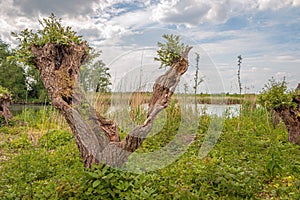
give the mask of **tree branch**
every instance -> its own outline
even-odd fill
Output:
[[[153,94],[151,99],[149,103],[147,118],[142,125],[138,126],[130,132],[122,142],[118,143],[113,142],[108,145],[101,154],[100,162],[101,161],[112,166],[119,166],[123,165],[126,161],[129,155],[140,147],[150,131],[152,127],[155,118],[159,113],[161,111],[169,105],[172,96],[180,80],[181,75],[182,75],[187,71],[188,67],[188,54],[192,47],[188,47],[183,53],[181,58],[175,63],[171,67],[165,74],[157,78],[153,87]]]
[[[66,119],[73,133],[77,145],[81,154],[85,167],[90,167],[92,163],[96,163],[103,162],[112,166],[120,166],[124,164],[130,154],[140,147],[152,127],[154,119],[160,111],[167,107],[178,83],[179,83],[181,75],[185,73],[188,67],[188,54],[191,47],[186,48],[182,55],[171,67],[166,73],[158,78],[153,87],[153,95],[150,101],[146,120],[141,126],[137,126],[121,143],[116,123],[101,116],[87,101],[84,94],[79,85],[79,69],[86,57],[88,47],[86,43],[65,45],[57,45],[48,43],[42,47],[31,46],[31,51],[35,56],[34,62],[39,71],[44,85],[50,97],[53,106],[59,110]]]

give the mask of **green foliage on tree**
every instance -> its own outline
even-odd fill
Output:
[[[155,57],[154,59],[161,62],[161,64],[160,68],[169,66],[171,67],[173,63],[174,63],[180,58],[181,54],[186,48],[187,47],[184,43],[180,43],[180,37],[176,35],[170,34],[171,35],[165,34],[162,36],[166,41],[166,43],[164,43],[158,42],[157,44],[159,48],[159,50],[157,50],[158,57]]]
[[[102,60],[97,60],[99,61],[90,61],[88,62],[80,68],[80,78],[81,84],[82,86],[85,91],[104,92],[109,92],[110,90],[109,86],[111,85],[111,81],[110,80],[111,76],[109,72],[109,68],[105,66],[105,65]],[[97,52],[97,56],[101,55]]]
[[[26,70],[26,74],[25,72],[27,78],[26,82],[28,89],[28,97],[29,101],[37,102],[41,103],[48,102],[49,100],[49,98],[45,88],[40,78],[40,74],[39,71],[34,68],[30,67]]]
[[[111,85],[111,81],[110,80],[111,76],[109,72],[109,68],[105,66],[105,65],[102,60],[96,59],[101,55],[101,51],[95,51],[93,48],[90,52],[89,57],[86,63],[80,67],[80,81],[84,91],[105,92],[109,92],[110,90],[109,86]]]
[[[111,85],[111,81],[110,80],[111,76],[109,73],[109,69],[107,66],[106,68],[103,62],[99,61],[94,64],[94,71],[93,69],[94,75],[96,86],[96,92],[110,92],[110,90],[111,90],[109,86]]]
[[[9,60],[14,61],[20,62],[25,64],[25,66],[30,66],[26,70],[26,74],[28,90],[28,98],[37,100],[40,102],[44,102],[47,98],[47,93],[39,76],[39,72],[35,69],[33,61],[34,57],[30,50],[32,46],[42,47],[48,43],[62,46],[66,45],[67,46],[73,44],[79,44],[83,41],[80,35],[79,37],[76,32],[72,30],[72,28],[68,26],[63,26],[60,17],[58,20],[55,15],[51,14],[48,18],[45,18],[39,21],[42,28],[34,32],[33,30],[26,29],[19,33],[12,32],[12,35],[19,41],[19,45],[14,51],[12,56],[9,56]]]
[[[19,101],[23,99],[25,99],[27,91],[26,85],[26,81],[24,69],[16,61],[7,59],[12,55],[12,53],[7,44],[0,40],[0,85],[1,85],[9,90],[12,94],[15,101]]]
[[[33,65],[33,55],[30,49],[32,45],[41,47],[48,43],[60,45],[69,45],[73,43],[79,44],[83,41],[81,37],[75,34],[77,34],[72,28],[68,26],[64,27],[61,23],[61,19],[57,19],[55,15],[51,14],[49,18],[45,18],[39,21],[39,22],[43,29],[40,29],[35,32],[31,30],[26,29],[19,33],[12,32],[12,35],[16,37],[20,44],[15,52],[14,58],[21,62],[22,62],[28,65]]]
[[[280,110],[289,108],[294,107],[294,109],[297,105],[292,101],[295,94],[295,92],[293,91],[289,91],[287,87],[287,83],[284,77],[283,81],[277,81],[272,77],[262,90],[262,91],[258,97],[258,102],[269,110]]]
[[[9,94],[9,90],[5,88],[0,85],[0,97],[5,95],[8,94]]]

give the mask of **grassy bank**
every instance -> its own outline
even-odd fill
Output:
[[[199,118],[197,132],[190,133],[195,138],[185,153],[177,160],[168,166],[157,171],[137,174],[121,171],[107,167],[97,166],[89,170],[83,168],[75,142],[65,121],[57,112],[50,107],[46,107],[38,111],[26,110],[14,119],[10,126],[0,128],[0,199],[300,199],[300,146],[295,146],[287,142],[287,131],[282,123],[274,128],[267,112],[262,108],[255,108],[244,105],[240,116],[225,119],[222,133],[215,146],[204,158],[200,159],[198,154],[212,121],[212,117],[204,115]],[[154,152],[169,143],[175,136],[180,120],[178,109],[173,104],[167,112],[170,120],[165,121],[159,133],[147,139],[139,152]]]

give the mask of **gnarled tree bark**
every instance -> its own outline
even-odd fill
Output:
[[[297,88],[296,89],[295,94],[293,98],[293,101],[296,105],[296,107],[287,108],[283,109],[279,109],[275,110],[276,115],[280,117],[286,126],[288,130],[288,141],[294,144],[296,144],[300,145],[300,83],[299,83]]]
[[[120,139],[116,122],[107,119],[100,115],[87,101],[84,94],[79,85],[79,68],[87,57],[88,47],[86,43],[66,45],[57,45],[48,43],[42,47],[32,46],[31,50],[34,55],[34,63],[36,67],[40,72],[41,79],[50,97],[52,105],[59,110],[66,119],[73,133],[85,167],[90,167],[93,162],[97,164],[101,162],[113,166],[122,166],[126,161],[130,154],[140,147],[146,136],[151,129],[155,117],[160,111],[168,106],[171,97],[180,79],[181,75],[185,73],[188,67],[188,54],[191,48],[188,48],[182,53],[181,58],[176,61],[167,72],[156,80],[153,90],[153,96],[150,102],[147,118],[143,125],[136,127],[122,142]]]
[[[13,116],[10,111],[10,105],[12,100],[10,94],[6,93],[8,94],[0,94],[0,117],[3,117],[5,121],[5,124],[8,125],[9,119],[11,119]]]

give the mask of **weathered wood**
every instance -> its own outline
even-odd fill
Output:
[[[79,86],[79,68],[87,57],[88,47],[85,42],[79,45],[76,44],[66,45],[65,46],[48,43],[42,47],[32,46],[31,50],[35,57],[34,62],[36,67],[40,72],[41,79],[50,97],[52,105],[59,110],[66,119],[73,133],[82,158],[86,167],[90,167],[92,163],[97,163],[99,162],[96,157],[110,141],[119,142],[119,136],[115,122],[106,119],[99,114],[88,104],[84,94]]]
[[[295,91],[295,93],[293,99],[293,103],[297,104],[295,105],[297,106],[283,109],[279,109],[275,111],[277,114],[282,120],[286,126],[288,130],[288,141],[294,144],[300,145],[300,85],[299,83]]]
[[[41,79],[50,97],[52,105],[59,110],[66,119],[72,131],[85,167],[89,167],[94,163],[98,164],[100,162],[113,166],[120,166],[124,164],[130,154],[140,147],[142,143],[151,129],[154,119],[161,110],[167,107],[173,94],[175,89],[179,82],[181,75],[185,73],[188,67],[188,54],[191,48],[187,48],[182,54],[180,59],[174,63],[168,71],[157,79],[153,88],[153,95],[150,101],[146,120],[142,125],[137,127],[121,142],[116,123],[103,117],[88,103],[83,92],[79,86],[79,69],[87,56],[88,48],[86,43],[65,45],[57,45],[49,43],[42,47],[32,46],[31,50],[35,57],[34,64],[40,72]]]
[[[275,128],[280,122],[281,117],[280,117],[279,113],[273,110],[271,114],[273,126]]]
[[[5,93],[7,94],[0,94],[0,117],[3,117],[5,121],[5,124],[8,125],[9,121],[13,116],[10,111],[10,105],[12,101],[11,97],[9,93]]]
[[[140,147],[150,131],[152,127],[155,118],[159,113],[161,111],[169,105],[172,96],[180,80],[181,75],[182,75],[187,71],[188,67],[188,54],[192,47],[188,47],[182,54],[180,59],[172,65],[168,71],[163,75],[158,78],[155,82],[153,88],[153,94],[151,99],[149,103],[147,118],[142,125],[136,127],[128,134],[124,140],[118,143],[113,142],[109,144],[102,154],[100,159],[106,163],[112,166],[120,166],[125,163],[129,155]]]

